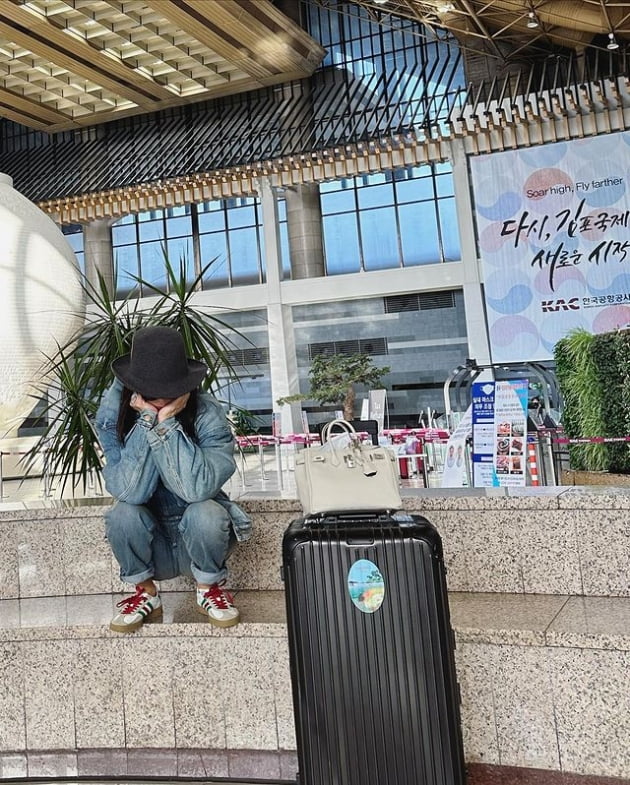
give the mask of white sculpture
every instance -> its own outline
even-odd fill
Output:
[[[75,254],[57,225],[34,204],[12,187],[12,178],[0,173],[0,439],[12,433],[35,406],[32,383],[41,382],[41,373],[46,357],[54,355],[58,344],[63,345],[83,323],[85,306]]]

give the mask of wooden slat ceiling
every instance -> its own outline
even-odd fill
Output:
[[[0,116],[39,130],[50,132],[84,127],[126,116],[219,97],[309,76],[322,60],[326,50],[268,0],[0,0]]]
[[[581,50],[587,47],[608,53],[609,34],[613,33],[619,48],[615,51],[618,56],[626,50],[630,41],[630,2],[617,0],[353,0],[352,6],[362,6],[372,18],[383,24],[394,23],[400,17],[413,19],[424,25],[435,37],[444,38],[447,31],[456,38],[460,47],[470,52],[496,58],[504,63],[534,61],[562,50]],[[336,0],[310,0],[317,4],[328,7],[336,5]],[[532,14],[538,26],[527,26],[532,24]]]

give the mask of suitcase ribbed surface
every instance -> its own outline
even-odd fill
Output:
[[[384,517],[376,526],[373,519],[323,523],[294,522],[284,536],[284,559],[291,663],[301,785],[457,785],[465,782],[459,715],[459,698],[455,676],[448,605],[439,537],[431,525],[420,517],[400,523]],[[354,563],[363,558],[375,564],[382,575],[385,588],[382,604],[374,613],[362,612],[350,598],[348,578]]]

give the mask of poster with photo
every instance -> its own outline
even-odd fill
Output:
[[[510,487],[525,486],[526,482],[528,380],[481,382],[473,384],[472,418],[473,426],[473,481],[475,487]]]
[[[441,487],[446,488],[465,487],[470,484],[466,463],[466,442],[470,435],[472,426],[472,406],[469,406],[457,427],[450,436],[447,443],[441,482]]]

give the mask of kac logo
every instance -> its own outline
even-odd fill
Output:
[[[580,310],[579,298],[574,297],[568,300],[563,299],[549,300],[545,300],[541,301],[542,313],[551,312],[557,312],[561,310],[565,311],[572,310]]]

